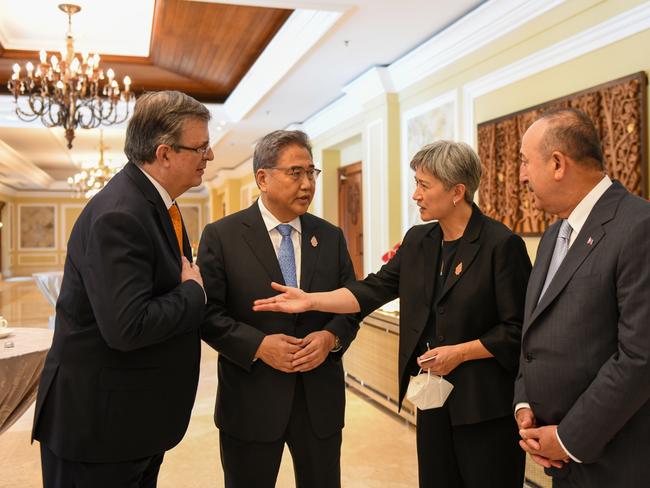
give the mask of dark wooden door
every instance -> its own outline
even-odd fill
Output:
[[[347,241],[348,248],[353,264],[356,276],[359,279],[364,277],[363,264],[363,214],[362,181],[362,163],[358,162],[338,169],[339,183],[339,224],[343,231]]]

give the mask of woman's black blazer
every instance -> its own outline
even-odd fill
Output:
[[[408,231],[396,255],[376,273],[346,286],[357,298],[364,316],[396,297],[400,298],[399,380],[399,402],[403,400],[411,374],[416,366],[417,346],[431,313],[435,313],[435,340],[430,348],[461,343],[479,339],[494,358],[468,361],[460,365],[445,378],[455,386],[448,400],[452,424],[457,425],[475,423],[512,414],[513,386],[518,366],[525,295],[531,264],[523,240],[502,224],[486,216],[474,204],[472,215],[460,242],[453,263],[438,300],[434,301],[435,272],[441,247],[442,232],[438,222],[415,226]]]

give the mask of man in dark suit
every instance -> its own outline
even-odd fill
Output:
[[[56,325],[52,348],[47,357],[37,398],[33,437],[41,442],[44,488],[154,488],[164,452],[180,442],[187,427],[198,381],[200,350],[199,326],[203,317],[206,299],[198,267],[191,263],[191,249],[175,199],[190,188],[200,184],[207,161],[212,159],[207,124],[211,114],[201,103],[179,92],[148,93],[139,98],[127,129],[125,152],[130,161],[86,206],[74,226],[69,241],[62,286],[56,309]]]
[[[650,479],[650,309],[650,203],[628,193],[620,183],[611,181],[605,174],[600,142],[593,124],[584,113],[570,108],[545,114],[529,128],[521,142],[521,180],[529,185],[536,207],[561,217],[543,235],[527,291],[520,369],[515,390],[515,409],[522,439],[519,444],[553,476],[553,487],[598,488],[624,488],[646,486]]]
[[[352,316],[318,313],[292,314],[252,312],[253,299],[272,293],[271,282],[288,283],[306,290],[319,291],[334,289],[353,279],[353,268],[341,230],[321,219],[306,213],[314,195],[316,178],[321,171],[314,167],[308,137],[301,131],[275,131],[261,139],[255,148],[253,166],[261,197],[248,208],[208,225],[202,235],[198,256],[208,295],[206,320],[202,328],[202,338],[219,352],[215,422],[220,431],[221,457],[226,486],[230,488],[274,487],[285,442],[292,453],[297,488],[340,487],[340,452],[345,400],[344,378],[341,357],[358,331],[358,321]]]

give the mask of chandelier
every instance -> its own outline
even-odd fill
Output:
[[[83,170],[68,178],[68,184],[75,189],[79,197],[83,196],[90,198],[100,191],[117,172],[117,169],[107,166],[104,162],[104,150],[108,148],[104,146],[103,137],[103,131],[100,129],[100,143],[99,147],[100,155],[99,162],[94,166]]]
[[[130,101],[135,98],[130,89],[131,81],[128,75],[123,78],[124,91],[121,91],[113,70],[109,69],[105,72],[99,67],[100,57],[97,53],[93,55],[83,54],[79,56],[75,55],[71,23],[72,15],[80,11],[81,7],[71,4],[61,4],[57,7],[68,15],[68,31],[66,35],[66,50],[61,52],[61,60],[53,53],[48,62],[46,50],[40,50],[40,63],[36,67],[30,62],[26,63],[23,73],[19,64],[13,64],[13,74],[7,85],[14,98],[17,116],[24,121],[30,122],[40,118],[43,124],[48,128],[60,126],[64,128],[68,148],[72,148],[75,128],[79,127],[86,129],[97,128],[101,125],[109,125],[125,121],[130,113]],[[126,108],[121,116],[117,113],[120,100],[126,101]]]

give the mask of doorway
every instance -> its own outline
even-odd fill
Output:
[[[362,186],[362,163],[359,162],[338,168],[339,196],[338,206],[339,210],[339,224],[342,229],[346,239],[348,248],[354,268],[356,278],[360,279],[364,277],[363,264],[363,209]]]

